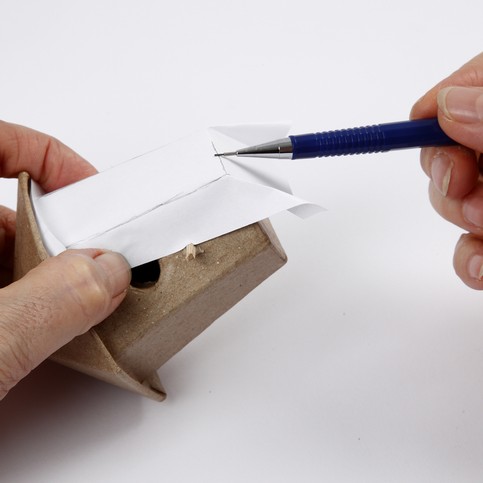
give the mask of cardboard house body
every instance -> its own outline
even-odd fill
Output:
[[[190,252],[184,250],[152,262],[134,271],[133,282],[123,303],[110,317],[81,336],[76,338],[53,355],[52,360],[102,380],[160,401],[167,397],[157,374],[158,368],[264,280],[286,263],[286,256],[268,220],[264,220],[206,242]],[[23,172],[19,177],[14,277],[18,279],[48,257],[34,215],[29,193],[29,176]]]

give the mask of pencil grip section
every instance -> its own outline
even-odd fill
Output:
[[[424,119],[426,120],[408,121],[362,127],[295,136],[290,136],[293,147],[293,159],[297,159],[370,153],[415,147],[447,145],[455,143],[441,129],[436,119]]]

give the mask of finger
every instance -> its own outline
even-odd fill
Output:
[[[92,175],[96,173],[96,169],[80,156],[56,139],[28,128],[0,121],[0,177],[16,177],[20,172],[25,171],[47,191],[51,191]]]
[[[438,110],[436,99],[439,91],[444,88],[450,86],[483,86],[483,52],[468,62],[455,72],[437,84],[416,102],[411,111],[411,119],[436,117]]]
[[[462,199],[456,199],[443,196],[435,186],[433,182],[430,182],[429,193],[431,203],[435,209],[442,217],[465,230],[483,238],[483,183],[479,181],[476,186],[467,196]]]
[[[436,187],[443,196],[447,196],[451,198],[461,198],[471,192],[476,185],[479,175],[479,169],[477,160],[474,151],[462,146],[452,146],[450,147],[435,147],[425,148],[421,150],[421,165],[424,171],[431,179]]]
[[[465,284],[474,289],[481,290],[483,289],[483,240],[480,238],[472,234],[466,234],[461,237],[456,247],[453,263],[457,274]]]
[[[12,281],[12,273],[15,237],[16,219],[16,213],[8,208],[0,206],[0,288],[3,287]]]
[[[130,280],[130,267],[122,256],[114,253],[91,249],[92,250],[69,250],[56,257],[51,257],[29,272],[23,278],[0,291],[0,400],[8,390],[30,371],[59,348],[104,319],[118,306],[125,296]]]
[[[437,98],[438,106],[438,121],[444,131],[454,140],[478,152],[483,152],[483,87],[447,87],[439,91]]]

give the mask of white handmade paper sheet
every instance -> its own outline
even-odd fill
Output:
[[[179,251],[190,243],[198,244],[258,221],[284,210],[289,210],[304,218],[318,212],[323,208],[292,195],[285,171],[287,161],[255,158],[223,158],[214,156],[215,152],[222,152],[285,137],[288,130],[288,125],[272,125],[228,126],[212,128],[184,138],[54,192],[43,195],[37,185],[32,185],[32,198],[34,209],[46,249],[52,256],[68,248],[104,248],[122,253],[133,267]]]

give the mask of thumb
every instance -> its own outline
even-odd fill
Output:
[[[130,267],[122,256],[115,253],[92,249],[85,250],[69,250],[56,257],[51,257],[26,274],[23,278],[0,291],[0,399],[22,378],[51,354],[77,336],[84,333],[112,313],[125,297],[130,280]]]
[[[483,152],[483,87],[446,87],[439,91],[437,98],[439,111],[438,115],[439,121],[441,126],[448,135],[457,142],[478,152]]]

